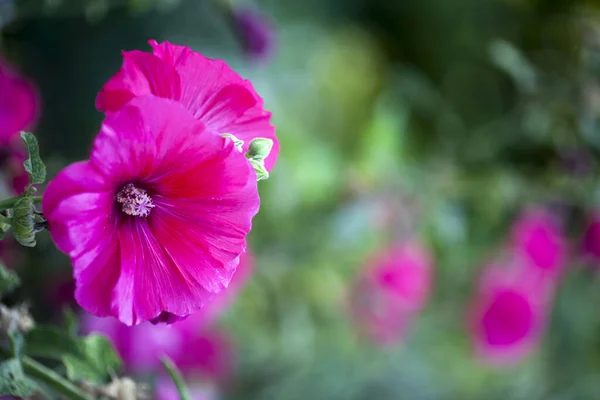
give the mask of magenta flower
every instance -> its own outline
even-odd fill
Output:
[[[82,326],[85,333],[99,332],[110,338],[123,360],[128,371],[132,373],[155,373],[163,370],[159,358],[164,355],[168,355],[181,370],[185,374],[190,376],[197,375],[212,379],[225,379],[230,373],[232,368],[234,356],[230,341],[225,333],[219,330],[207,327],[204,320],[194,315],[187,319],[170,325],[154,325],[147,322],[130,328],[113,318],[99,318],[86,313],[82,320]]]
[[[275,38],[274,29],[270,20],[263,14],[253,9],[245,7],[235,7],[231,12],[231,18],[233,26],[241,42],[247,57],[254,62],[259,62],[267,60],[271,57],[275,49]]]
[[[168,323],[198,311],[229,284],[246,246],[246,236],[251,228],[251,222],[259,207],[255,172],[232,140],[208,132],[202,122],[196,120],[177,102],[152,96],[135,98],[119,111],[108,115],[94,144],[90,160],[73,164],[63,170],[49,183],[42,200],[43,211],[48,221],[51,235],[59,249],[69,255],[73,263],[76,286],[75,298],[83,309],[97,316],[114,316],[127,325],[136,325],[146,320]]]
[[[582,249],[584,256],[591,262],[596,265],[600,265],[600,214],[597,210],[589,219],[588,224],[585,230],[582,241]]]
[[[477,355],[484,361],[493,365],[500,366],[512,365],[520,361],[529,354],[539,341],[545,325],[546,313],[549,297],[528,275],[523,275],[524,269],[511,262],[507,265],[495,264],[487,268],[481,278],[474,303],[471,308],[469,318],[472,340]]]
[[[39,105],[37,91],[30,81],[24,78],[11,66],[4,60],[0,58],[0,143],[6,145],[14,135],[18,135],[20,131],[24,130],[33,124],[37,116]]]
[[[566,242],[561,229],[558,223],[550,214],[543,210],[535,210],[524,213],[520,216],[514,224],[512,236],[512,248],[516,255],[523,257],[530,262],[531,266],[535,268],[545,276],[554,277],[558,276],[564,264],[566,252]]]
[[[116,111],[134,97],[150,94],[174,100],[183,104],[194,117],[204,123],[208,131],[218,134],[230,133],[244,142],[244,153],[252,139],[260,137],[273,140],[273,147],[265,162],[266,169],[270,171],[276,161],[279,151],[279,144],[275,135],[275,129],[270,123],[271,113],[264,109],[262,100],[249,81],[245,80],[227,66],[223,61],[208,59],[184,46],[173,45],[167,42],[159,44],[155,41],[149,41],[153,48],[153,54],[137,51],[123,52],[123,64],[121,70],[107,82],[96,99],[96,107],[101,111],[108,113]]]
[[[432,263],[428,252],[417,244],[412,243],[397,246],[377,255],[369,264],[365,274],[360,277],[351,295],[350,302],[351,311],[355,320],[360,324],[370,338],[381,344],[387,344],[403,338],[413,316],[423,308],[430,294],[433,278],[431,268]]]

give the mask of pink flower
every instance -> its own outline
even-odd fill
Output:
[[[33,85],[29,81],[18,74],[17,71],[4,60],[0,59],[0,143],[7,143],[12,137],[28,127],[35,121],[38,111],[38,97],[37,92]]]
[[[177,102],[152,96],[135,98],[119,111],[108,115],[94,144],[90,160],[73,164],[64,169],[49,184],[43,196],[42,207],[49,224],[50,233],[58,248],[69,255],[73,263],[76,286],[75,298],[83,309],[97,316],[114,316],[127,325],[135,325],[148,320],[168,323],[198,311],[229,284],[246,246],[246,238],[259,205],[255,173],[243,154],[236,149],[232,140],[208,132],[202,122],[196,120]]]
[[[86,313],[82,320],[84,333],[98,332],[110,338],[123,360],[128,371],[135,373],[155,373],[163,370],[159,359],[164,355],[169,356],[182,372],[188,376],[198,374],[206,378],[215,379],[221,379],[227,377],[232,369],[233,359],[233,350],[229,339],[225,332],[211,328],[207,328],[203,319],[192,316],[184,321],[180,321],[170,325],[154,325],[147,322],[130,328],[113,318],[99,318]]]
[[[364,328],[369,336],[378,343],[387,344],[403,337],[413,316],[421,310],[428,299],[432,284],[431,260],[427,251],[417,244],[412,243],[396,246],[378,255],[371,261],[365,274],[360,277],[351,295],[350,303],[352,315]]]
[[[275,135],[275,129],[270,123],[271,113],[263,109],[263,101],[255,91],[251,83],[243,79],[226,65],[223,61],[208,59],[184,46],[173,45],[167,42],[159,44],[152,40],[153,54],[137,51],[123,52],[123,64],[121,69],[107,82],[96,99],[96,107],[101,111],[108,113],[119,110],[131,99],[135,97],[150,94],[174,100],[183,104],[194,117],[204,123],[208,131],[218,134],[229,133],[244,141],[244,151],[246,151],[251,140],[258,137],[272,139],[274,143],[270,154],[265,161],[265,167],[270,171],[276,161],[279,150],[279,144]]]
[[[504,264],[499,263],[488,266],[481,278],[474,303],[470,309],[469,320],[473,344],[476,352],[483,361],[498,366],[512,365],[520,361],[529,354],[539,341],[545,325],[546,314],[549,298],[539,285],[527,275],[522,273],[526,270],[517,265],[518,261],[514,260]]]
[[[589,219],[588,224],[585,231],[582,242],[582,250],[586,258],[590,261],[596,265],[600,264],[600,212],[595,212]]]
[[[525,213],[520,216],[514,224],[512,236],[512,248],[516,255],[523,257],[531,263],[529,264],[540,272],[545,276],[554,277],[558,276],[564,264],[566,251],[566,243],[561,229],[557,221],[548,213],[544,210],[533,210]]]

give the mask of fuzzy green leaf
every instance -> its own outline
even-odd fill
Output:
[[[5,266],[0,263],[0,297],[11,292],[17,288],[21,284],[19,277],[12,271],[8,270]]]
[[[33,393],[35,386],[31,380],[25,376],[20,362],[17,358],[6,360],[0,363],[0,396],[5,396],[9,395],[18,397],[20,398],[29,396]]]
[[[21,132],[21,137],[26,146],[29,156],[23,163],[24,167],[30,178],[30,184],[40,184],[45,182],[46,176],[46,168],[39,154],[39,146],[36,138],[33,134],[26,132]]]
[[[80,343],[83,356],[79,357],[72,355],[67,355],[63,357],[63,362],[66,368],[68,378],[72,380],[85,380],[96,383],[104,383],[108,381],[111,375],[119,371],[122,366],[121,360],[110,341],[105,336],[93,334],[83,338]]]
[[[14,209],[14,215],[12,219],[13,223],[13,233],[16,240],[22,245],[28,247],[33,247],[36,245],[34,224],[34,216],[35,208],[31,197],[26,196],[18,199],[15,204]]]

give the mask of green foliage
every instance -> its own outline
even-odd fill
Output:
[[[39,357],[63,362],[66,368],[68,378],[72,380],[83,380],[95,383],[106,383],[112,374],[116,374],[122,368],[122,363],[111,343],[107,338],[101,335],[91,335],[81,338],[72,336],[63,330],[58,328],[47,326],[38,326],[27,335],[26,342],[26,354],[32,357]]]
[[[34,206],[32,198],[28,196],[18,198],[16,202],[13,210],[12,225],[15,239],[22,245],[28,247],[33,247],[36,245],[34,221],[35,206]]]
[[[110,341],[105,336],[93,334],[81,339],[79,343],[81,356],[76,356],[67,354],[63,356],[63,361],[66,367],[69,379],[76,380],[81,379],[99,383],[107,382],[111,374],[116,374],[122,367],[122,362]]]
[[[29,175],[31,185],[44,183],[46,178],[46,169],[45,165],[41,159],[39,153],[39,146],[36,138],[33,134],[26,132],[21,132],[21,137],[27,149],[29,156],[23,163],[25,170]]]
[[[20,361],[15,358],[14,359],[10,359],[0,362],[0,395],[10,395],[18,397],[27,397],[33,393],[35,386],[29,378],[25,376]]]
[[[21,282],[17,274],[13,271],[8,269],[0,262],[0,297],[10,293],[18,287],[21,283]]]

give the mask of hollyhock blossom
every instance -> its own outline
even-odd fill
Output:
[[[228,376],[232,367],[233,351],[230,341],[225,333],[214,328],[208,328],[202,318],[198,318],[194,315],[182,321],[169,325],[154,325],[146,322],[133,327],[124,325],[114,318],[101,318],[86,314],[82,319],[82,326],[85,333],[99,332],[110,338],[121,356],[128,371],[134,373],[150,373],[162,370],[160,359],[161,355],[168,355],[185,375],[197,374],[210,379],[220,379]]]
[[[523,213],[515,222],[513,226],[512,237],[512,249],[516,255],[524,258],[529,261],[529,265],[543,276],[550,277],[557,277],[563,268],[566,254],[566,240],[558,223],[549,213],[544,210],[533,210]]]
[[[361,275],[350,296],[350,307],[354,318],[373,340],[381,344],[391,343],[403,337],[414,315],[422,309],[428,299],[433,279],[431,267],[432,262],[427,251],[415,242],[396,246],[376,255],[369,264],[365,273]]]
[[[524,269],[514,264],[520,261],[513,260],[505,263],[498,262],[487,267],[481,277],[474,301],[469,311],[469,319],[470,331],[473,345],[477,354],[483,361],[496,366],[505,366],[517,363],[527,356],[538,343],[545,326],[549,298],[539,285],[526,274],[523,274]]]
[[[272,23],[261,13],[249,7],[234,7],[231,12],[231,20],[234,28],[243,46],[245,52],[249,59],[256,62],[268,60],[272,55],[275,49],[275,35]]]
[[[98,95],[95,103],[98,110],[109,113],[119,110],[131,99],[135,97],[150,94],[174,100],[183,104],[194,117],[205,124],[207,130],[217,134],[229,133],[244,141],[244,152],[248,150],[248,146],[252,139],[260,137],[273,140],[273,147],[265,162],[265,168],[270,171],[275,163],[279,150],[279,144],[275,135],[275,129],[270,123],[271,113],[264,109],[262,99],[256,92],[250,82],[242,78],[222,61],[209,59],[185,46],[173,45],[167,42],[159,44],[153,40],[149,42],[154,50],[152,54],[139,51],[123,52],[123,66],[105,85]]]
[[[600,262],[600,212],[596,211],[591,216],[588,221],[582,240],[582,250],[584,257],[594,264],[599,266]]]
[[[69,255],[73,264],[76,283],[75,299],[83,309],[97,316],[114,316],[127,325],[136,325],[146,320],[171,323],[200,309],[229,284],[246,246],[246,236],[251,228],[251,222],[259,207],[255,172],[231,139],[207,132],[203,123],[194,119],[181,104],[154,96],[134,98],[119,111],[107,116],[95,141],[90,160],[73,164],[64,169],[49,183],[42,200],[42,207],[49,224],[50,233],[58,248]]]

